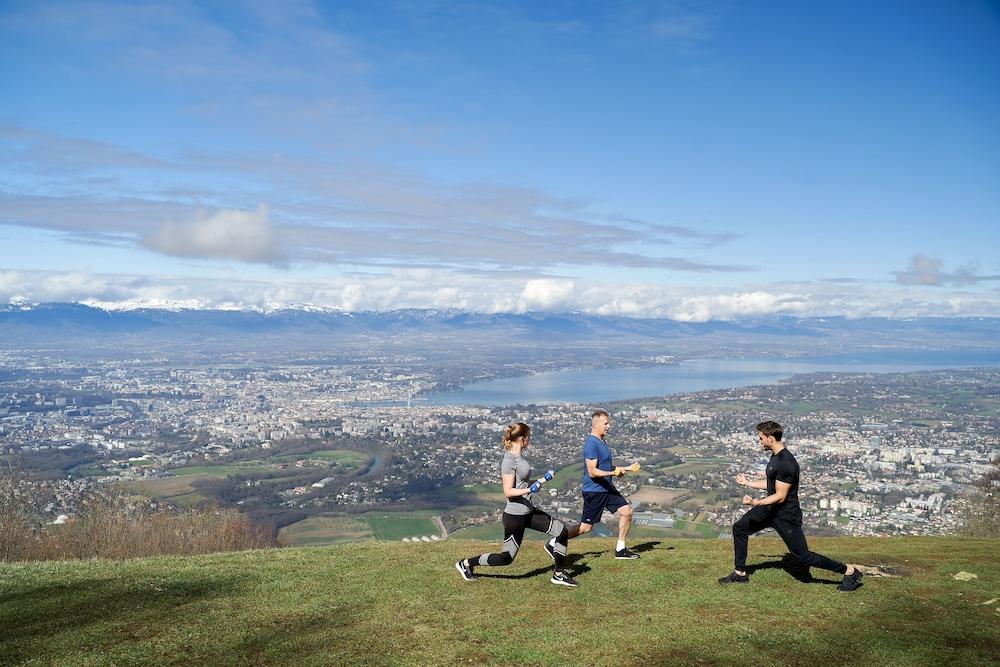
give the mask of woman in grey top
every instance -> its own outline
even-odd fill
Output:
[[[501,462],[501,476],[504,494],[507,500],[502,517],[505,534],[501,552],[495,553],[486,553],[456,562],[456,567],[465,581],[475,579],[474,566],[506,566],[511,564],[519,551],[525,529],[530,528],[555,537],[554,545],[547,542],[542,546],[555,563],[551,583],[572,587],[578,584],[563,569],[567,552],[567,531],[562,522],[534,506],[530,464],[521,456],[530,444],[530,427],[519,422],[507,427],[503,439],[503,444],[506,451]]]

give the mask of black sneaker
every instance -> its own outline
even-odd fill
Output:
[[[476,576],[471,565],[465,565],[463,560],[457,561],[455,566],[461,575],[464,580],[470,581],[476,578]]]
[[[622,549],[615,551],[615,559],[639,559],[641,555],[637,554],[626,547]]]
[[[570,587],[577,587],[579,583],[563,571],[555,571],[549,581],[554,584]]]
[[[555,563],[556,558],[553,541],[548,541],[544,543],[543,548],[553,561]]]
[[[861,570],[856,567],[854,573],[850,575],[845,575],[843,580],[837,588],[838,591],[847,592],[853,591],[862,586],[861,581],[863,574]]]
[[[749,583],[749,576],[745,574],[741,575],[734,571],[727,576],[717,580],[721,584],[745,583]]]

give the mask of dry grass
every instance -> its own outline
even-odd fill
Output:
[[[190,555],[260,548],[274,545],[268,532],[253,526],[247,517],[234,510],[196,511],[180,511],[156,505],[144,497],[133,495],[126,487],[116,485],[102,488],[88,495],[82,503],[77,515],[62,525],[45,524],[38,509],[44,503],[32,493],[33,486],[14,469],[9,467],[0,476],[0,562],[32,560],[56,560],[100,557],[118,559],[158,555]]]

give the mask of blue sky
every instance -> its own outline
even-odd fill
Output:
[[[911,316],[1000,316],[1000,7],[993,2],[959,2],[711,2],[444,2],[5,2],[0,12],[0,300],[78,300],[113,307],[139,303],[218,307],[270,307],[304,302],[353,309],[428,307],[492,311],[566,310],[696,320],[784,315]]]

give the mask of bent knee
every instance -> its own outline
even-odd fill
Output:
[[[586,523],[581,523],[579,527],[579,532],[582,533],[587,533],[591,531],[593,527],[592,524]]]
[[[800,553],[796,553],[792,552],[792,555],[800,565],[812,565],[817,559],[816,554],[812,552]]]
[[[619,511],[620,516],[627,518],[632,517],[633,513],[633,509],[631,505],[627,505],[622,507]]]

